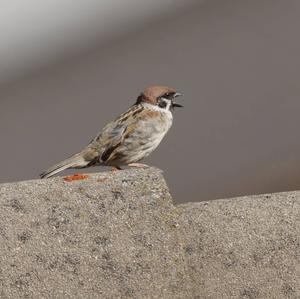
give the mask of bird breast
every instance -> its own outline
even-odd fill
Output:
[[[120,145],[116,148],[110,158],[104,163],[107,165],[118,166],[136,162],[141,160],[151,154],[158,146],[165,135],[171,127],[173,118],[171,112],[167,111],[162,111],[155,109],[144,109],[139,114],[133,127],[129,128],[129,133],[124,138]]]
[[[152,153],[157,147],[159,145],[163,138],[170,128],[172,124],[172,116],[171,112],[165,111],[158,111],[148,110],[149,117],[144,117],[146,118],[140,120],[137,126],[133,132],[128,136],[124,142],[124,146],[127,150],[127,160],[126,163],[132,163],[140,160],[146,157]]]

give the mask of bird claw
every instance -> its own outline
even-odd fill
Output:
[[[113,172],[117,172],[115,171],[123,170],[119,167],[117,167],[113,166],[111,170]]]
[[[129,167],[142,168],[146,168],[151,167],[149,165],[141,163],[132,163],[128,164]]]

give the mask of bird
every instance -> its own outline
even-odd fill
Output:
[[[147,87],[138,97],[135,102],[128,110],[106,125],[91,141],[88,145],[79,152],[73,155],[59,163],[54,165],[40,174],[40,178],[49,178],[62,171],[68,169],[74,169],[85,168],[93,166],[111,166],[115,170],[121,170],[123,166],[136,167],[148,167],[145,164],[137,163],[149,155],[155,150],[171,127],[173,122],[173,114],[175,107],[184,107],[175,102],[175,98],[183,95],[169,87],[158,85]]]

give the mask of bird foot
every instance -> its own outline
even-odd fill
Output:
[[[131,163],[127,165],[130,167],[142,168],[146,168],[151,167],[149,165],[141,163]]]
[[[111,170],[113,172],[117,172],[115,171],[123,170],[119,167],[117,167],[113,166]]]

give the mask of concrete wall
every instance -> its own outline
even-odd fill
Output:
[[[0,298],[207,298],[216,299],[248,298],[275,299],[300,298],[300,231],[300,192],[294,192],[263,195],[196,203],[174,204],[161,172],[156,169],[151,168],[144,170],[133,170],[95,174],[85,180],[68,182],[59,177],[47,180],[37,180],[0,185]]]

